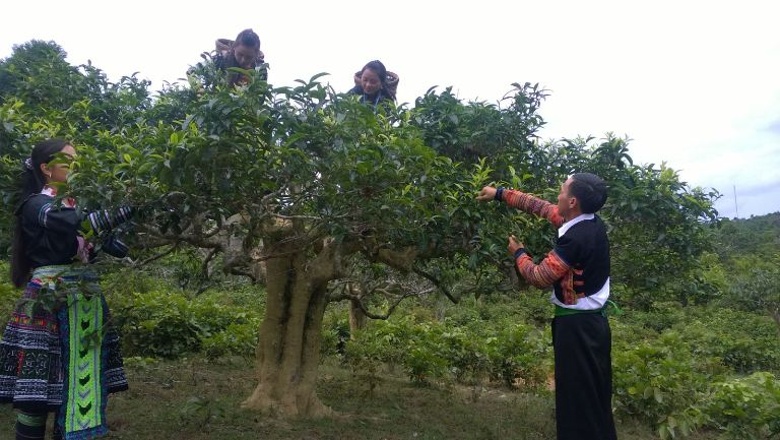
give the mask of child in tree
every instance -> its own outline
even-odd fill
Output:
[[[216,52],[214,56],[215,63],[218,68],[227,71],[227,81],[230,86],[243,85],[248,81],[248,76],[235,72],[231,72],[226,70],[235,67],[247,70],[258,70],[261,79],[267,80],[267,68],[264,58],[264,54],[260,49],[260,40],[258,35],[251,29],[245,29],[239,33],[235,40],[223,39],[216,40]]]
[[[396,93],[399,80],[398,75],[392,72],[388,72],[383,63],[377,60],[373,60],[366,64],[360,71],[356,72],[354,77],[355,87],[348,92],[360,96],[360,101],[372,105],[375,109],[381,103],[394,103],[396,99]]]

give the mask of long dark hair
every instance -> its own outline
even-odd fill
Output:
[[[36,144],[31,153],[30,157],[24,161],[17,207],[15,212],[16,218],[11,257],[11,279],[16,287],[21,287],[29,279],[30,263],[25,254],[21,216],[21,207],[31,194],[39,193],[46,184],[46,178],[41,169],[41,164],[46,164],[50,162],[67,146],[73,144],[63,139],[49,139]]]

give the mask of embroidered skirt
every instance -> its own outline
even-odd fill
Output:
[[[122,365],[118,335],[111,324],[109,311],[95,275],[85,266],[44,266],[35,270],[6,327],[0,346],[0,403],[12,403],[14,407],[30,412],[57,412],[56,425],[67,440],[92,438],[107,432],[105,410],[108,393],[126,390],[128,386]]]

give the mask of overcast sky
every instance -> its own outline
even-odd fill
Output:
[[[551,93],[540,112],[548,124],[541,134],[545,138],[588,136],[602,137],[608,132],[631,137],[630,154],[636,163],[668,163],[691,185],[718,189],[724,196],[715,204],[722,216],[740,218],[780,211],[780,25],[780,0],[743,1],[655,0],[651,2],[594,0],[494,1],[461,2],[428,0],[380,2],[362,1],[261,1],[187,2],[162,0],[126,2],[72,0],[68,2],[46,0],[4,3],[0,40],[0,59],[11,55],[13,46],[35,39],[56,41],[68,54],[68,59],[74,66],[90,60],[114,81],[135,72],[152,81],[152,90],[160,90],[164,81],[176,82],[204,51],[212,51],[216,38],[234,38],[243,28],[253,28],[260,36],[270,71],[269,81],[279,87],[324,71],[331,74],[324,79],[338,90],[349,90],[354,72],[376,58],[400,76],[398,101],[411,103],[432,86],[451,86],[461,99],[496,102],[509,91],[513,82],[539,83]]]

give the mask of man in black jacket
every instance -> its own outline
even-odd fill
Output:
[[[610,293],[610,264],[609,245],[605,225],[596,213],[607,200],[607,187],[602,179],[590,173],[573,174],[560,188],[557,205],[516,190],[488,187],[483,188],[477,198],[481,201],[495,200],[504,202],[511,206],[545,218],[558,228],[558,238],[554,249],[545,256],[539,264],[535,264],[523,245],[514,236],[510,236],[508,247],[519,273],[530,283],[541,288],[553,287],[550,301],[556,306],[552,329],[555,363],[556,414],[557,436],[559,440],[613,440],[617,439],[612,412],[611,333],[605,310]]]

